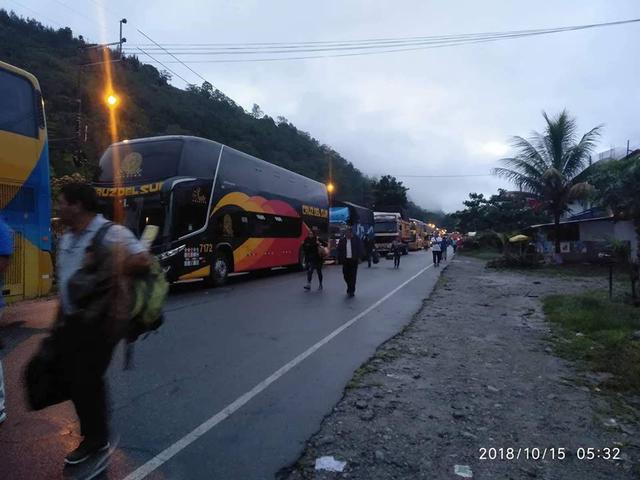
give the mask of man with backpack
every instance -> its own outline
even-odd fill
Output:
[[[83,439],[79,446],[65,457],[65,464],[77,465],[96,455],[110,451],[107,396],[105,374],[117,343],[128,334],[132,305],[132,280],[134,276],[147,273],[152,265],[150,256],[143,245],[127,228],[110,222],[97,213],[98,202],[96,192],[89,184],[69,183],[62,187],[58,200],[59,215],[67,230],[60,240],[56,263],[60,302],[60,309],[52,334],[64,377],[64,383],[78,415]]]

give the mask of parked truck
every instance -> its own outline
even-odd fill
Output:
[[[399,236],[403,244],[403,255],[407,255],[409,250],[408,246],[411,240],[411,235],[410,222],[402,217],[401,213],[397,212],[374,212],[375,249],[382,255],[387,254],[390,250],[392,241]]]
[[[367,238],[373,240],[374,236],[374,218],[373,211],[365,207],[348,202],[336,202],[330,209],[329,244],[330,258],[336,258],[337,246],[338,240],[343,236],[346,229],[351,228],[354,234],[363,241]]]

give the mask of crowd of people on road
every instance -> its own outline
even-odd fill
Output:
[[[344,280],[347,286],[347,295],[350,299],[355,296],[358,265],[361,259],[367,263],[369,269],[373,263],[377,263],[377,254],[374,241],[368,236],[361,238],[354,234],[352,228],[347,227],[337,246],[337,260],[342,266]],[[305,291],[310,291],[314,272],[317,272],[319,285],[318,290],[323,290],[323,279],[322,268],[329,253],[326,243],[318,237],[317,229],[312,229],[303,244],[304,257],[307,282],[304,286]],[[432,252],[434,266],[438,267],[442,261],[447,261],[448,248],[452,247],[454,255],[461,243],[461,239],[448,236],[444,234],[437,233],[427,242]],[[389,252],[393,260],[393,269],[399,269],[402,255],[406,250],[406,246],[403,242],[401,237],[397,236],[391,243]]]
[[[95,189],[88,184],[70,183],[62,187],[57,202],[59,217],[67,229],[59,242],[56,263],[59,298],[59,308],[51,332],[27,367],[25,377],[28,398],[31,408],[37,410],[70,399],[77,414],[83,439],[77,447],[66,455],[65,464],[75,466],[96,458],[102,458],[102,464],[93,463],[93,468],[104,468],[108,457],[112,451],[106,381],[105,376],[117,344],[128,337],[135,291],[132,287],[135,278],[149,274],[155,265],[146,245],[125,227],[111,222],[98,213],[98,200]],[[355,297],[359,263],[364,260],[370,268],[379,261],[373,237],[359,238],[349,226],[337,245],[336,259],[341,266],[348,299]],[[323,266],[329,253],[327,245],[319,236],[317,230],[311,229],[302,245],[306,270],[305,291],[310,291],[315,272],[318,280],[318,290],[323,290]],[[6,269],[13,253],[12,232],[0,218],[0,275]],[[446,236],[437,235],[431,242],[434,266],[447,259],[447,249],[451,245],[455,251],[457,243]],[[399,269],[401,257],[408,247],[398,235],[389,246],[394,269]],[[0,425],[6,418],[2,364],[0,362]],[[0,290],[0,316],[4,305]]]

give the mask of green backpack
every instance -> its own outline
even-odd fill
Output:
[[[133,344],[141,335],[150,333],[160,327],[163,322],[163,307],[169,291],[169,286],[162,268],[156,257],[152,256],[150,268],[148,272],[142,276],[135,279],[132,286],[133,290],[132,308],[126,340],[127,344],[125,353],[124,368],[129,370],[133,365],[133,357],[134,351]]]
[[[162,268],[156,257],[152,257],[149,271],[144,275],[134,280],[133,285],[133,293],[132,306],[129,329],[127,338],[129,342],[135,341],[139,336],[145,333],[150,332],[159,328],[163,321],[163,307],[168,294],[169,286]]]

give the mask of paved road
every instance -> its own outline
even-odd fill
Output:
[[[136,368],[132,371],[121,370],[122,355],[119,351],[110,371],[114,428],[122,438],[107,477],[115,479],[267,479],[297,458],[307,438],[317,430],[323,417],[339,399],[354,370],[375,351],[376,347],[402,329],[407,324],[437,280],[438,269],[431,268],[427,252],[414,252],[402,258],[401,268],[395,271],[389,259],[370,269],[360,266],[356,298],[347,300],[339,266],[325,267],[325,291],[303,292],[303,276],[299,273],[273,273],[262,278],[236,278],[227,287],[207,290],[194,286],[180,288],[169,299],[166,323],[158,333],[139,343],[136,352]],[[3,329],[11,340],[3,358],[9,389],[9,419],[0,429],[0,477],[21,479],[61,478],[61,457],[78,443],[77,425],[71,406],[67,403],[35,413],[24,410],[19,383],[21,369],[39,341],[46,311],[35,319]],[[290,364],[297,357],[352,320],[350,325],[305,358]],[[287,370],[268,380],[285,365]]]

